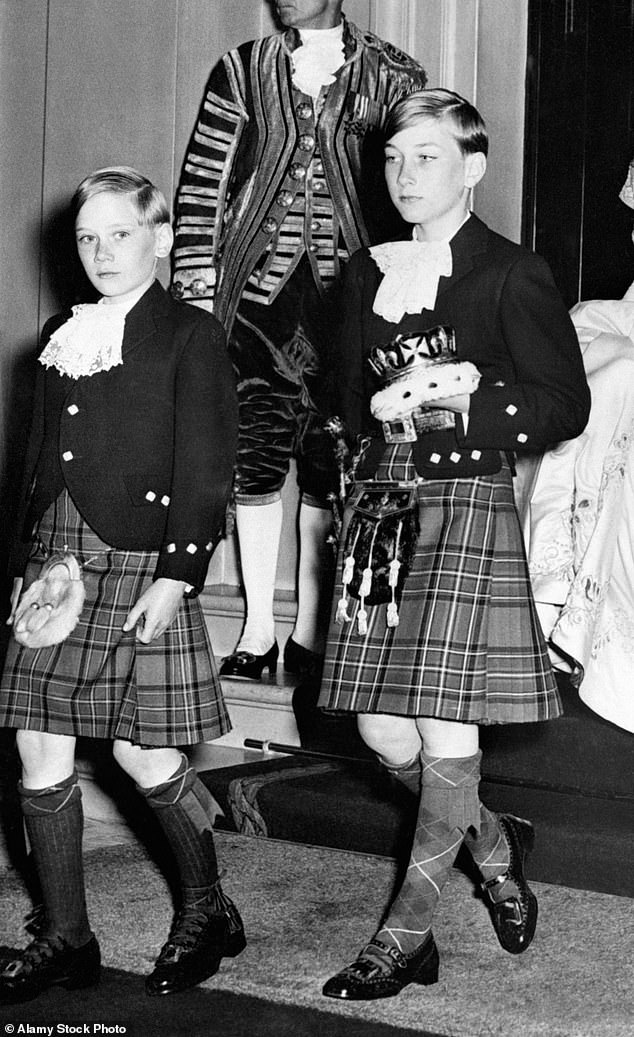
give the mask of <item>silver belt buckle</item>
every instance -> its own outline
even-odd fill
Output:
[[[386,421],[382,422],[382,427],[385,443],[392,444],[414,442],[418,439],[413,417],[409,416],[405,416],[395,421]]]

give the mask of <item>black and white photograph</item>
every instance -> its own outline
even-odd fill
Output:
[[[634,1016],[634,0],[0,0],[0,509],[0,1034],[166,1037],[633,1037]]]

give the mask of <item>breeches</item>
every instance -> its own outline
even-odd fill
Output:
[[[239,307],[229,341],[230,356],[237,374],[240,428],[237,461],[236,495],[239,503],[242,498],[257,498],[263,503],[278,497],[288,471],[291,457],[296,457],[299,490],[314,504],[325,504],[328,492],[338,486],[332,441],[322,427],[329,414],[329,394],[324,373],[329,369],[330,344],[336,333],[332,300],[319,294],[307,262],[303,262],[270,306],[243,299]]]

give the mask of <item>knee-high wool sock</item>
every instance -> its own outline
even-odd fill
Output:
[[[477,833],[471,828],[465,833],[464,843],[471,854],[485,881],[495,878],[506,871],[510,863],[509,848],[495,814],[480,801],[480,827]],[[396,767],[387,766],[388,772],[414,794],[419,795],[421,780],[421,769],[420,754],[414,760]],[[509,893],[505,886],[495,891],[496,899],[502,898]],[[481,761],[481,753],[477,754]]]
[[[480,753],[468,758],[437,758],[421,753],[421,790],[419,811],[408,870],[401,888],[376,936],[382,943],[397,947],[403,954],[409,954],[424,942],[431,929],[433,913],[465,834],[469,827],[479,828],[480,806],[478,796]]]
[[[168,841],[177,864],[184,904],[193,903],[209,898],[212,908],[215,890],[220,895],[218,867],[213,834],[213,801],[210,794],[199,778],[195,769],[189,766],[184,755],[175,773],[165,782],[150,788],[137,787],[152,809]]]
[[[467,832],[464,839],[465,845],[471,854],[481,873],[484,881],[494,879],[506,872],[510,863],[510,851],[505,837],[495,814],[480,803],[480,828],[479,833]],[[509,890],[505,884],[493,893],[495,899],[503,899],[509,895]],[[511,891],[517,892],[512,882]]]
[[[41,890],[46,920],[44,934],[48,936],[62,936],[71,946],[79,947],[88,942],[92,935],[87,914],[82,853],[83,813],[77,774],[73,772],[69,777],[54,785],[43,789],[30,789],[19,783],[19,792],[26,829]]]

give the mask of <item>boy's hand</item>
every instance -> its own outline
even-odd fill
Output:
[[[431,401],[424,404],[425,408],[449,410],[457,413],[468,414],[470,407],[470,394],[461,394]]]
[[[10,601],[11,607],[10,615],[6,623],[10,625],[13,623],[18,604],[20,599],[23,583],[23,577],[16,577],[14,580]]]
[[[162,635],[173,621],[182,602],[185,589],[187,585],[185,581],[179,581],[166,578],[159,578],[142,594],[130,611],[123,626],[123,630],[127,632],[136,627],[136,640],[148,644]]]

